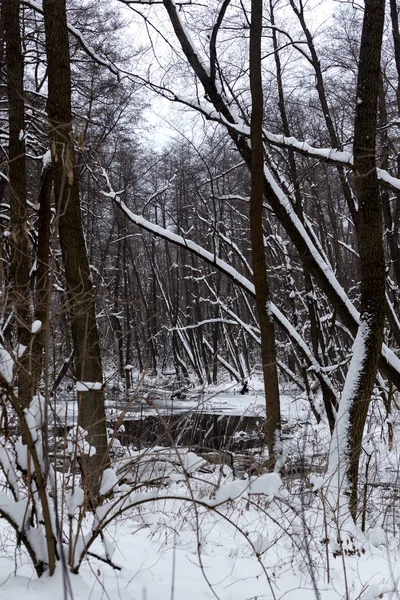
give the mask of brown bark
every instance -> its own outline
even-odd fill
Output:
[[[381,192],[383,215],[383,221],[386,229],[385,234],[390,257],[391,269],[396,285],[400,290],[400,248],[398,244],[399,222],[400,192],[390,193],[387,188],[383,188]],[[380,78],[379,102],[380,155],[379,158],[380,167],[390,172],[389,157],[389,139],[387,127],[388,121],[383,76],[381,71]],[[400,329],[398,325],[398,321],[395,313],[398,303],[396,295],[393,299],[393,306],[388,300],[386,303],[386,315],[393,337],[398,345],[400,343]]]
[[[398,108],[400,111],[400,35],[399,24],[398,9],[398,5],[396,0],[390,0],[390,9],[392,29],[392,33],[394,49],[394,55],[397,73],[398,78],[397,81],[396,93],[397,103]]]
[[[98,332],[96,320],[94,295],[82,224],[77,173],[75,161],[72,125],[70,60],[65,0],[44,0],[43,5],[46,39],[46,49],[48,65],[48,109],[52,159],[54,171],[54,185],[57,208],[57,222],[67,287],[68,303],[74,349],[75,375],[78,381],[102,384],[102,368]],[[104,400],[104,390],[101,388],[78,392],[78,424],[88,432],[88,441],[96,450],[96,454],[91,457],[87,455],[82,456],[84,484],[92,501],[95,502],[103,469],[108,464],[108,454]]]
[[[263,100],[261,66],[262,8],[262,2],[258,0],[252,0],[251,9],[250,48],[250,83],[252,102],[251,125],[251,145],[252,149],[251,172],[250,219],[250,229],[253,275],[257,314],[260,328],[261,352],[266,408],[266,433],[269,456],[269,467],[273,469],[276,461],[278,449],[275,444],[279,438],[281,426],[280,401],[275,339],[273,320],[269,307],[270,295],[265,254],[263,228],[264,157],[263,144]]]
[[[361,278],[361,323],[365,324],[368,332],[365,338],[365,355],[361,363],[361,368],[351,401],[349,420],[348,443],[349,464],[347,473],[350,481],[350,511],[355,521],[357,514],[357,497],[358,471],[364,427],[376,376],[383,338],[384,325],[385,287],[385,266],[382,233],[382,203],[376,169],[376,136],[380,70],[380,63],[385,7],[385,0],[365,0],[365,4],[358,73],[356,112],[354,130],[354,156],[356,193],[359,209],[358,247]]]
[[[42,324],[38,332],[34,334],[32,342],[31,364],[32,386],[32,394],[36,393],[42,368],[43,358],[43,352],[45,345],[46,331],[48,320],[48,312],[51,294],[50,271],[50,267],[49,263],[50,257],[51,223],[51,198],[53,183],[53,172],[51,164],[43,165],[39,186],[38,202],[39,206],[38,219],[37,262],[36,282],[35,305],[35,320],[39,320]]]
[[[27,348],[17,362],[17,369],[18,395],[20,403],[24,407],[28,406],[31,398],[31,385],[29,369],[29,352],[31,320],[29,300],[29,268],[30,264],[27,220],[26,183],[25,134],[24,99],[23,84],[24,68],[21,48],[20,25],[20,0],[4,0],[2,8],[3,12],[6,49],[7,87],[9,110],[9,161],[8,168],[10,200],[11,246],[11,256],[12,306],[17,324],[17,341],[20,347]]]
[[[9,109],[9,164],[8,168],[10,195],[12,297],[14,311],[17,323],[17,342],[27,348],[17,362],[18,397],[14,396],[12,386],[6,389],[7,395],[18,417],[23,439],[33,464],[32,487],[40,500],[46,542],[47,564],[39,558],[26,535],[23,531],[20,537],[32,559],[38,576],[42,575],[47,566],[50,575],[54,574],[56,561],[56,541],[54,537],[49,500],[46,489],[46,480],[30,430],[26,423],[24,410],[29,404],[32,396],[30,365],[31,318],[29,300],[29,249],[27,219],[25,145],[24,136],[25,128],[23,86],[23,75],[24,71],[20,32],[20,0],[3,0],[2,6],[6,46],[7,81]]]

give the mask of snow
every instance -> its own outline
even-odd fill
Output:
[[[385,170],[377,167],[377,171],[378,179],[382,181],[391,187],[396,190],[400,190],[400,179],[392,176]]]
[[[268,473],[255,478],[251,482],[249,488],[249,493],[256,494],[261,494],[265,496],[270,500],[277,496],[282,485],[282,481],[280,475],[277,473]]]
[[[115,545],[112,541],[107,535],[103,535],[103,539],[102,540],[106,556],[109,560],[112,560],[112,558],[116,550],[116,546]]]
[[[255,289],[253,283],[243,276],[233,267],[220,258],[193,241],[147,220],[142,216],[132,212],[113,190],[107,172],[103,169],[102,174],[109,188],[109,192],[101,191],[104,196],[112,198],[129,219],[133,223],[161,238],[166,239],[182,247],[187,248],[210,264],[217,266],[220,271],[225,273],[251,295],[255,296]],[[359,313],[350,300],[336,277],[331,267],[324,256],[316,246],[295,212],[291,203],[287,197],[277,184],[271,172],[265,166],[264,175],[279,199],[283,208],[287,213],[293,224],[305,242],[310,252],[335,293],[346,308],[355,324],[359,324],[360,317]],[[271,302],[270,307],[272,314],[279,324],[296,343],[310,362],[316,372],[320,373],[320,365],[303,339],[275,304]],[[400,374],[400,359],[383,343],[382,348],[382,356]],[[337,395],[335,388],[325,373],[324,377],[325,382],[335,395]],[[179,336],[190,357],[191,350],[183,337]],[[234,313],[230,313],[233,318],[238,319]]]
[[[210,72],[208,64],[202,57],[201,54],[194,43],[187,28],[180,17],[179,12],[176,8],[174,0],[170,0],[171,5],[174,7],[174,13],[179,24],[185,37],[191,48],[194,55],[204,71],[209,78]]]
[[[45,529],[43,524],[40,524],[35,527],[28,527],[25,533],[28,540],[30,544],[34,550],[36,555],[38,559],[48,563],[48,555],[47,551],[45,534]]]
[[[167,239],[182,247],[186,247],[208,262],[217,265],[220,270],[224,272],[252,295],[255,295],[254,285],[234,268],[216,255],[208,251],[196,243],[158,225],[153,224],[140,215],[133,213],[119,197],[112,191],[110,182],[107,174],[103,169],[103,175],[109,187],[110,192],[101,192],[106,196],[111,197],[132,222],[162,238]],[[301,336],[294,328],[276,305],[270,303],[271,312],[279,324],[298,345],[305,354],[317,373],[320,369],[320,365]],[[338,293],[348,307],[354,318],[358,321],[358,314],[337,281],[329,266],[324,262],[314,247],[316,258],[330,278]],[[292,215],[299,227],[312,245],[307,233],[297,217],[292,210]],[[229,308],[224,308],[241,326],[246,326]],[[184,338],[180,336],[182,344],[184,345],[189,357],[191,356],[191,351]],[[336,395],[334,387],[328,377],[324,375],[325,382]],[[178,335],[182,329],[177,328]],[[246,330],[250,333],[247,325]],[[400,360],[399,362],[399,373],[400,371]],[[251,332],[252,337],[255,333]]]
[[[103,473],[99,492],[101,496],[108,494],[118,482],[118,476],[112,468],[106,468]]]
[[[362,320],[359,326],[352,350],[352,356],[347,374],[334,429],[331,440],[329,454],[329,460],[327,474],[328,489],[333,498],[332,502],[338,503],[338,510],[342,510],[348,514],[348,498],[346,494],[348,488],[348,484],[346,474],[348,462],[347,453],[349,421],[350,410],[354,399],[354,394],[357,388],[359,382],[366,351],[366,342],[370,332],[370,328],[366,320]]]
[[[28,347],[22,344],[18,344],[16,350],[16,354],[17,358],[21,358],[25,352],[27,348]]]
[[[207,464],[207,461],[198,456],[193,452],[189,452],[183,456],[183,467],[185,471],[189,474],[194,473],[198,469]]]
[[[99,524],[103,523],[106,518],[112,511],[115,505],[113,501],[109,501],[104,503],[96,508],[96,516],[93,529]]]
[[[241,480],[237,479],[229,482],[220,486],[217,490],[215,494],[215,498],[208,501],[208,505],[211,507],[213,506],[217,506],[231,500],[239,499],[241,497],[247,492],[249,486],[247,480]]]
[[[388,541],[387,536],[384,531],[381,527],[374,527],[369,533],[369,540],[373,546],[377,547],[382,546],[386,546]]]
[[[72,458],[75,454],[78,456],[85,454],[92,456],[96,453],[96,449],[88,443],[86,439],[88,432],[79,426],[75,426],[69,431],[67,439],[68,440],[67,451]]]
[[[304,241],[310,253],[332,288],[345,306],[357,324],[359,321],[359,314],[349,299],[344,290],[338,281],[330,266],[318,250],[310,237],[303,224],[297,216],[289,199],[277,184],[274,177],[265,164],[264,169],[264,175],[271,187],[274,193],[296,229]]]
[[[255,537],[256,538],[252,541],[255,553],[259,555],[265,552],[271,547],[271,543],[268,537],[264,536],[256,531]]]
[[[75,486],[71,492],[66,492],[66,502],[69,516],[74,516],[77,510],[83,505],[84,499],[84,491],[80,486]]]
[[[36,334],[41,328],[42,326],[42,322],[39,320],[34,320],[32,324],[31,330],[32,334]]]
[[[317,472],[308,480],[292,480],[277,473],[237,474],[227,465],[212,464],[193,450],[157,447],[134,451],[130,449],[107,470],[101,483],[103,493],[113,490],[115,496],[96,509],[96,514],[83,519],[80,533],[72,532],[72,545],[76,544],[73,562],[78,565],[80,554],[99,526],[108,523],[104,532],[89,548],[93,554],[83,561],[78,575],[66,574],[75,600],[102,600],[108,598],[157,600],[172,595],[174,600],[203,599],[242,600],[253,598],[300,600],[340,600],[349,589],[349,598],[374,598],[374,593],[397,596],[396,580],[400,556],[397,539],[387,528],[387,510],[376,509],[365,534],[354,528],[351,536],[355,553],[334,558],[334,552],[340,550],[336,535],[335,523],[330,520],[324,486],[325,478]],[[45,575],[38,581],[23,548],[15,552],[9,528],[5,520],[0,520],[0,539],[5,540],[0,561],[0,600],[15,596],[29,600],[51,600],[63,593],[65,581],[61,564],[52,578]],[[285,455],[300,448],[303,456],[316,455],[322,439],[326,446],[329,434],[326,425],[315,425],[307,410],[307,398],[283,395],[284,432],[292,432],[292,436],[283,438]],[[67,539],[70,523],[75,527],[81,517],[79,513],[85,495],[79,483],[67,488],[65,518]],[[0,508],[9,512],[23,529],[24,506],[7,495],[0,496]],[[232,391],[220,393],[219,406],[228,401],[231,408],[236,404],[243,410],[255,404],[255,398],[243,396]],[[383,463],[382,450],[386,447],[381,435],[384,420],[369,432],[368,442]],[[45,552],[43,531],[40,527],[28,531],[30,541],[39,553]],[[262,389],[262,382],[254,376],[248,380],[251,388]],[[400,433],[399,418],[392,414],[395,437]],[[112,562],[122,570],[116,570],[93,555]],[[399,456],[396,450],[391,462],[398,469]],[[9,459],[8,473],[13,473],[12,453]],[[7,453],[0,454],[3,465],[7,463]],[[257,403],[261,409],[263,397],[260,391]],[[299,429],[299,419],[310,422]],[[85,437],[85,431],[78,431],[79,437]],[[121,507],[123,513],[115,517]]]
[[[43,155],[42,160],[42,167],[45,168],[51,164],[51,153],[50,149]]]
[[[0,599],[25,598],[29,600],[52,600],[64,593],[66,577],[75,600],[101,600],[106,598],[158,600],[167,596],[179,600],[210,600],[216,597],[222,600],[246,600],[253,598],[300,600],[339,600],[346,596],[346,588],[351,592],[348,598],[374,599],[383,593],[389,600],[396,589],[399,555],[395,540],[383,535],[379,528],[360,538],[364,551],[358,555],[333,558],[334,541],[328,543],[330,583],[327,583],[326,547],[321,542],[324,530],[323,523],[317,516],[318,505],[306,510],[305,515],[291,506],[291,499],[285,490],[284,500],[277,499],[265,506],[259,497],[249,495],[248,480],[231,480],[225,485],[221,485],[215,496],[226,503],[208,507],[199,503],[196,507],[189,497],[184,498],[187,483],[181,481],[173,482],[156,498],[138,508],[133,508],[108,527],[103,537],[93,545],[92,550],[97,556],[111,559],[122,570],[117,570],[93,557],[83,562],[78,575],[64,573],[60,566],[53,577],[44,576],[38,579],[34,576],[25,555],[4,555],[0,562]],[[75,556],[79,555],[92,534],[90,530],[78,536]],[[207,497],[207,480],[192,483],[192,492]],[[113,510],[111,502],[97,509],[97,522],[101,522]],[[18,519],[23,524],[21,504]],[[308,529],[311,537],[307,540],[305,533]]]
[[[214,254],[204,249],[196,243],[160,226],[154,224],[147,220],[143,217],[132,212],[121,199],[116,196],[113,199],[132,222],[160,237],[166,238],[176,244],[193,251],[208,262],[217,266],[229,274],[231,278],[239,282],[241,286],[248,289],[254,296],[254,286],[244,276],[240,275],[237,270]],[[101,192],[106,196],[109,194],[106,192]]]
[[[0,464],[4,474],[6,478],[14,493],[16,499],[19,499],[20,495],[17,483],[18,479],[17,474],[17,466],[15,460],[14,453],[4,446],[0,446]]]
[[[0,491],[0,510],[15,523],[19,531],[22,531],[24,528],[24,524],[27,512],[27,506],[28,500],[24,499],[19,501],[15,501],[6,494]]]
[[[9,352],[0,344],[0,376],[8,383],[12,383],[13,379],[14,360],[11,356]]]
[[[299,140],[292,136],[288,137],[263,130],[264,140],[272,145],[295,150],[299,153],[312,158],[333,164],[353,169],[353,156],[351,152],[341,151],[334,148],[321,148],[310,145],[307,141]],[[242,124],[238,118],[235,119],[231,110],[233,122],[229,121],[220,113],[196,98],[185,97],[178,93],[174,93],[172,98],[165,93],[165,97],[181,103],[203,114],[208,120],[223,124],[229,129],[234,131],[240,135],[250,138],[250,128],[246,125]],[[400,179],[391,175],[385,170],[381,168],[377,168],[377,175],[379,180],[389,187],[395,190],[400,190]]]
[[[14,447],[15,449],[17,465],[25,472],[29,471],[28,470],[28,450],[26,445],[22,441],[21,436],[16,442]],[[31,468],[33,464],[31,460]]]
[[[85,392],[95,390],[100,390],[104,387],[103,386],[102,382],[95,382],[77,381],[75,386],[77,392]]]
[[[26,423],[31,433],[32,439],[34,443],[40,438],[39,431],[43,424],[45,419],[46,413],[46,401],[44,397],[40,395],[35,395],[30,403],[29,408],[24,409]]]

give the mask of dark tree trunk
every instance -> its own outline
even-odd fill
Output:
[[[49,263],[50,257],[51,221],[51,198],[53,183],[53,170],[51,164],[43,165],[40,181],[38,200],[39,207],[38,220],[37,261],[36,282],[35,305],[35,319],[41,322],[42,324],[38,332],[34,334],[32,344],[31,370],[32,374],[32,387],[33,393],[35,393],[39,382],[42,368],[43,357],[48,319],[48,312],[51,294],[50,271],[50,267]]]
[[[30,266],[27,218],[26,185],[25,128],[23,79],[24,71],[20,32],[20,0],[4,0],[2,9],[3,13],[6,48],[7,87],[9,110],[9,162],[8,167],[10,202],[11,243],[11,256],[12,306],[17,324],[17,341],[20,349],[25,346],[25,350],[17,362],[18,397],[22,407],[28,406],[31,398],[31,382],[29,364],[29,350],[31,335],[31,319],[29,299],[29,270]]]
[[[273,468],[276,461],[278,448],[275,443],[278,441],[281,427],[280,402],[274,327],[272,314],[269,309],[270,295],[265,254],[263,228],[264,158],[262,135],[263,121],[263,99],[261,69],[262,6],[262,2],[258,0],[252,0],[251,24],[250,33],[250,82],[252,101],[251,128],[251,144],[252,150],[251,173],[250,220],[250,228],[252,259],[257,314],[260,328],[262,367],[263,371],[266,408],[266,432],[269,455],[269,467]]]
[[[343,453],[347,463],[345,468],[350,485],[350,512],[355,521],[357,516],[359,462],[365,423],[376,376],[383,338],[384,325],[385,287],[385,266],[382,233],[382,204],[376,170],[376,136],[381,52],[385,7],[385,0],[365,0],[365,4],[358,72],[356,112],[354,130],[354,160],[356,193],[359,210],[358,245],[361,280],[361,317],[355,345],[356,349],[351,362],[338,414],[337,432],[339,461]],[[344,465],[339,462],[339,470]]]
[[[390,9],[392,29],[392,33],[394,48],[394,54],[397,73],[397,85],[396,90],[397,106],[400,111],[400,36],[399,25],[398,8],[398,4],[396,0],[390,0]]]
[[[82,461],[84,484],[92,501],[95,502],[103,469],[108,464],[108,454],[101,357],[95,311],[95,303],[87,253],[83,232],[72,128],[70,59],[65,0],[43,0],[46,40],[46,49],[48,65],[48,108],[52,157],[54,172],[54,185],[57,208],[57,222],[65,274],[72,336],[74,348],[75,374],[77,381],[90,383],[87,391],[78,391],[78,424],[88,432],[88,442],[96,448],[96,453],[91,457],[84,455]],[[92,389],[97,382],[99,389]]]

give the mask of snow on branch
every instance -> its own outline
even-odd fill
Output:
[[[194,253],[208,263],[215,266],[233,280],[244,290],[254,297],[255,295],[254,285],[234,268],[216,255],[210,252],[191,240],[186,238],[158,225],[152,223],[143,217],[132,212],[113,190],[107,172],[103,169],[102,174],[107,183],[108,191],[102,193],[107,197],[111,198],[124,213],[132,223],[161,238],[172,242]],[[319,363],[314,356],[301,336],[275,304],[270,303],[270,309],[274,318],[281,327],[296,344],[311,366],[319,379],[323,378],[327,386],[331,389],[335,396],[337,395],[332,383],[326,375],[321,372]],[[249,326],[240,321],[241,326],[245,328],[256,340],[258,339],[254,332],[250,332]],[[238,322],[238,317],[226,307],[224,310]],[[400,360],[399,362],[399,373],[400,371]],[[358,314],[353,307],[357,316]]]
[[[79,42],[86,53],[98,64],[103,66],[116,76],[118,81],[126,77],[138,84],[146,86],[156,93],[172,101],[183,104],[201,113],[206,119],[220,123],[241,136],[250,137],[250,128],[232,116],[228,121],[226,116],[196,99],[186,98],[165,87],[161,87],[135,74],[120,69],[109,60],[99,55],[76,27],[68,23],[68,30]],[[350,169],[354,169],[352,153],[332,148],[318,148],[313,146],[306,141],[299,140],[292,136],[288,137],[263,130],[264,141],[270,144],[287,149],[291,149],[305,156],[345,167]],[[206,77],[210,77],[209,68],[194,44],[187,29],[175,10],[175,15],[179,22],[179,26],[190,51],[191,58],[196,64],[197,68],[201,69]],[[400,179],[390,175],[385,169],[377,168],[378,179],[387,186],[395,190],[400,190]],[[23,4],[42,14],[43,12],[42,6],[33,0],[22,0]],[[144,2],[140,0],[126,0],[124,4],[150,4],[163,3],[162,0],[148,0]],[[170,6],[187,4],[191,4],[191,0],[179,2],[169,2]],[[217,90],[221,96],[221,90]]]
[[[67,27],[69,32],[79,41],[82,47],[89,56],[97,63],[105,67],[112,73],[117,77],[119,82],[124,74],[112,63],[108,60],[100,56],[94,49],[85,39],[80,31],[75,27],[69,23],[68,23]],[[33,0],[22,0],[22,3],[32,9],[41,14],[43,14],[43,10],[42,6]]]
[[[287,136],[276,134],[264,129],[263,134],[264,142],[285,149],[290,149],[304,156],[353,170],[354,168],[352,153],[333,148],[320,148],[313,146],[306,141],[298,139],[292,136]],[[163,96],[173,101],[184,105],[202,114],[207,120],[222,124],[231,131],[243,137],[250,138],[250,129],[248,126],[238,122],[233,122],[212,107],[194,98],[185,97],[175,92],[165,89],[162,93]],[[377,168],[377,175],[379,180],[387,187],[397,191],[400,190],[400,179],[389,174],[385,169]]]
[[[2,379],[9,384],[12,384],[13,378],[14,366],[15,362],[10,353],[0,344],[0,379]]]
[[[195,329],[211,323],[222,323],[232,325],[238,325],[237,321],[220,318],[210,318],[191,325],[187,325],[180,327],[166,328],[167,331],[181,331],[189,329]]]
[[[247,278],[243,276],[233,267],[221,259],[215,254],[210,252],[191,240],[186,238],[158,225],[153,224],[142,216],[133,213],[119,197],[112,187],[107,174],[103,168],[102,174],[107,183],[108,191],[103,191],[102,194],[107,197],[111,198],[128,218],[132,222],[149,232],[157,236],[176,244],[193,252],[211,265],[215,266],[227,274],[253,296],[255,295],[254,286]]]
[[[77,392],[84,392],[93,391],[93,390],[97,391],[102,390],[103,386],[102,382],[95,382],[77,381],[75,386]]]

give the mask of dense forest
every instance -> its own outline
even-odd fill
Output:
[[[151,503],[168,473],[157,471],[153,443],[144,451],[157,474],[145,467],[137,447],[121,446],[119,435],[139,405],[157,417],[165,431],[170,427],[158,402],[163,392],[168,401],[207,398],[209,406],[229,389],[262,401],[257,473],[236,478],[233,453],[225,492],[222,483],[224,444],[218,461],[186,443],[181,449],[172,427],[161,445],[176,451],[175,465],[192,501],[211,511],[246,494],[262,494],[271,502],[287,484],[290,461],[321,460],[317,470],[307,466],[297,489],[301,498],[312,488],[323,533],[303,533],[302,542],[313,597],[323,598],[310,540],[323,539],[325,557],[322,578],[331,583],[329,557],[359,557],[367,551],[354,532],[378,525],[369,504],[387,476],[381,465],[396,463],[400,378],[400,153],[400,27],[397,0],[353,2],[289,0],[181,0],[80,0],[2,0],[0,7],[0,363],[1,408],[0,437],[0,515],[37,574],[77,573],[90,556],[116,570],[105,534],[108,526],[139,505]],[[210,501],[190,485],[192,474],[206,464],[216,463]],[[265,597],[276,598],[264,560],[262,534],[249,544],[267,581]],[[365,582],[352,590],[344,569],[344,582],[336,597],[365,598],[376,592]],[[287,408],[296,401],[307,418],[293,425]],[[369,598],[398,593],[394,583]],[[300,432],[288,451],[288,426]],[[199,565],[213,595],[219,598],[204,571],[198,542]],[[63,579],[64,595],[73,597],[72,586]],[[104,557],[91,548],[100,540],[104,546]],[[302,527],[309,527],[309,516],[303,504]],[[324,451],[315,451],[321,438]]]

